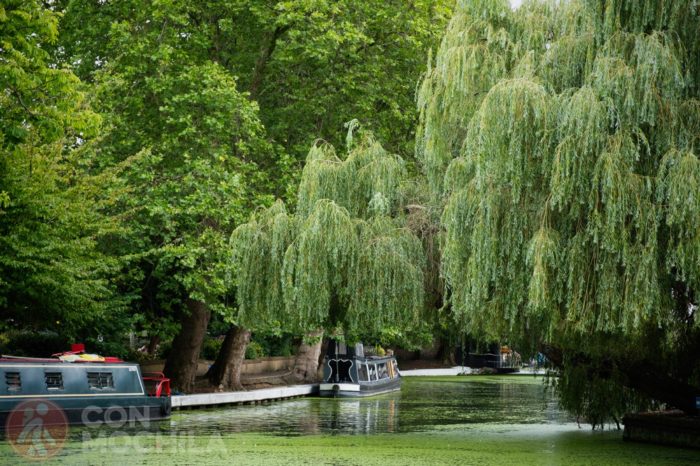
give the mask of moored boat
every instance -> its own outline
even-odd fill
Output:
[[[400,390],[401,378],[396,359],[392,355],[386,356],[366,356],[361,342],[351,347],[340,341],[331,341],[324,362],[323,380],[319,387],[320,396],[343,397],[359,397],[377,395],[394,391]]]
[[[169,379],[160,374],[147,374],[142,376],[138,363],[125,362],[117,358],[104,358],[78,351],[61,354],[51,358],[32,358],[0,356],[0,429],[4,428],[8,418],[23,402],[35,400],[46,401],[63,411],[67,423],[95,426],[104,423],[142,422],[168,418],[171,413],[171,405]]]

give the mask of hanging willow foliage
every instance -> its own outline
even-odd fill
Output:
[[[329,144],[317,143],[310,150],[300,183],[297,215],[289,216],[281,202],[254,216],[250,222],[238,228],[232,237],[234,271],[240,321],[249,328],[274,327],[300,332],[321,328],[341,329],[349,336],[378,335],[387,328],[408,328],[418,326],[417,319],[424,306],[423,288],[425,260],[420,240],[406,227],[402,211],[402,185],[406,177],[405,165],[399,157],[389,154],[366,132],[357,140],[349,139],[352,149],[343,161]]]
[[[410,230],[401,226],[400,221],[384,216],[376,216],[361,224],[358,237],[359,245],[357,261],[350,277],[349,289],[351,290],[345,327],[351,333],[357,333],[371,331],[377,334],[384,329],[393,327],[406,328],[416,327],[420,312],[424,302],[423,275],[423,264],[425,260],[421,242]]]
[[[366,217],[374,213],[389,215],[395,215],[401,202],[401,184],[406,176],[405,164],[400,157],[387,153],[377,141],[368,133],[361,133],[360,138],[345,160],[338,158],[333,147],[326,143],[317,143],[311,148],[303,171],[298,194],[298,215],[308,216],[315,207],[319,200],[330,199],[346,209],[354,217]]]
[[[504,11],[503,1],[461,3],[438,52],[435,68],[429,68],[419,94],[421,159],[429,179],[438,180],[445,197],[443,271],[451,292],[454,313],[466,327],[491,336],[538,327],[549,340],[558,332],[636,334],[648,326],[673,326],[672,298],[667,283],[677,279],[697,290],[700,207],[697,202],[698,85],[690,78],[696,75],[697,58],[689,55],[698,48],[698,37],[687,33],[698,28],[698,5],[691,1],[668,2],[582,1],[560,2],[530,2],[516,11]]]
[[[526,345],[552,345],[594,357],[618,353],[633,360],[666,358],[667,368],[679,368],[700,337],[700,320],[695,315],[700,297],[700,65],[700,5],[697,1],[613,0],[532,1],[511,12],[502,1],[461,2],[436,57],[435,66],[428,69],[418,95],[420,118],[417,153],[434,192],[444,200],[442,266],[453,316],[462,330],[477,336]],[[577,396],[591,397],[606,390],[575,390],[574,384],[568,384],[566,404],[591,415],[592,406],[618,413],[622,402],[583,403]],[[700,384],[684,368],[685,382]]]
[[[508,73],[512,59],[512,42],[507,30],[511,11],[507,0],[497,1],[480,0],[476,1],[460,1],[439,48],[434,66],[430,58],[427,72],[417,96],[420,119],[417,142],[417,153],[425,166],[431,190],[436,197],[441,194],[444,171],[452,158],[459,154],[468,122],[491,87]]]
[[[232,252],[231,269],[233,281],[236,286],[236,298],[238,305],[238,321],[247,328],[277,328],[285,317],[284,300],[281,277],[286,250],[294,238],[296,230],[295,219],[287,213],[285,206],[280,200],[268,208],[255,213],[249,222],[238,227],[232,234],[230,242]]]
[[[316,328],[325,326],[331,312],[339,312],[337,308],[347,301],[348,291],[348,271],[355,267],[357,240],[356,223],[347,210],[330,200],[323,199],[318,201],[313,210],[301,225],[296,240],[287,251],[285,258],[285,267],[283,279],[287,313],[294,325],[302,328],[306,325]]]
[[[452,163],[446,177],[450,185],[458,185],[462,177],[472,175],[471,181],[463,180],[465,188],[454,191],[444,212],[443,222],[447,227],[443,264],[445,276],[452,287],[453,313],[479,333],[494,338],[514,323],[522,302],[516,293],[519,287],[527,287],[526,277],[519,271],[524,267],[528,238],[523,231],[531,231],[539,222],[535,211],[544,200],[537,189],[543,182],[545,169],[549,164],[547,148],[549,114],[548,110],[549,98],[542,86],[525,79],[504,80],[493,87],[472,119],[464,144],[462,162]],[[511,210],[533,215],[508,215]],[[468,277],[468,284],[461,281]],[[494,294],[494,288],[502,291]]]

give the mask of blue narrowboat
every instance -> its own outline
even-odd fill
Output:
[[[125,362],[117,358],[105,358],[75,353],[64,353],[61,357],[43,358],[32,358],[0,356],[0,429],[4,428],[8,418],[15,408],[23,402],[30,400],[47,400],[62,410],[69,424],[95,425],[105,423],[159,420],[168,418],[171,413],[171,404],[169,380],[159,373],[142,375],[138,364]]]
[[[392,356],[366,356],[362,342],[351,347],[343,342],[331,340],[324,361],[323,380],[319,388],[321,396],[340,397],[360,397],[377,395],[400,390],[401,378],[396,359]]]

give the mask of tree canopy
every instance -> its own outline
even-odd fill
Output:
[[[699,119],[700,15],[696,1],[670,3],[617,1],[528,2],[513,12],[506,1],[461,2],[419,92],[421,123],[418,152],[435,197],[445,203],[442,221],[445,230],[442,269],[447,282],[452,313],[465,331],[530,348],[550,349],[551,358],[565,367],[561,383],[564,404],[595,422],[623,412],[640,399],[625,389],[614,389],[621,396],[605,396],[610,386],[623,386],[663,401],[663,393],[643,380],[638,369],[668,375],[679,383],[700,386],[700,365],[687,355],[697,353],[699,330],[696,317],[700,272],[698,123]],[[688,410],[693,388],[669,403]]]
[[[423,287],[424,258],[420,240],[405,226],[401,204],[401,191],[405,173],[402,159],[386,152],[372,137],[365,134],[358,143],[350,140],[352,147],[345,159],[339,158],[331,146],[320,141],[310,149],[300,184],[296,215],[290,215],[281,202],[254,215],[251,221],[237,228],[232,235],[234,284],[240,309],[239,318],[243,325],[255,328],[266,322],[273,325],[282,322],[301,331],[323,328],[332,331],[339,329],[349,338],[380,334],[388,328],[397,329],[418,326],[424,304]]]
[[[700,325],[697,318],[700,268],[700,10],[697,0],[531,0],[514,10],[507,0],[460,0],[454,10],[452,0],[370,1],[185,1],[7,0],[0,7],[0,310],[4,318],[0,332],[11,329],[48,330],[93,342],[101,335],[117,346],[128,330],[145,330],[155,341],[175,335],[172,372],[189,389],[212,309],[220,325],[241,324],[239,342],[247,342],[250,328],[298,333],[341,330],[348,339],[377,338],[406,342],[436,328],[544,353],[559,371],[558,385],[564,406],[598,424],[656,400],[692,412],[700,384]],[[341,127],[348,121],[345,152]]]
[[[0,6],[0,36],[2,40],[0,59],[0,167],[0,310],[2,317],[2,330],[13,329],[35,330],[56,329],[67,337],[97,338],[95,328],[104,330],[108,315],[123,311],[125,301],[117,296],[112,281],[117,265],[114,260],[100,251],[99,244],[106,236],[120,229],[116,221],[102,213],[109,200],[99,189],[108,175],[86,171],[86,156],[81,143],[95,135],[101,119],[86,105],[87,97],[76,76],[67,68],[54,66],[47,49],[58,40],[58,16],[43,8],[39,1],[9,1]]]
[[[92,80],[96,72],[126,50],[136,52],[136,44],[122,41],[112,42],[102,39],[129,24],[143,31],[153,30],[163,43],[169,41],[168,56],[174,58],[179,54],[207,57],[237,77],[239,90],[249,92],[260,108],[260,116],[270,139],[278,144],[277,155],[289,154],[297,166],[301,166],[309,146],[317,137],[340,144],[343,123],[357,117],[395,152],[411,156],[415,121],[413,101],[415,90],[427,50],[436,44],[449,17],[454,0],[415,0],[400,2],[303,0],[294,2],[273,0],[257,1],[224,0],[191,2],[175,1],[162,3],[137,0],[106,2],[91,0],[65,0],[60,3],[65,10],[61,31],[61,58],[73,64],[81,79]],[[296,192],[292,181],[273,188],[282,196]],[[153,57],[152,50],[140,49],[143,57]]]
[[[5,2],[0,11],[2,104],[0,143],[3,151],[0,196],[3,275],[0,298],[11,327],[51,331],[57,322],[84,322],[56,330],[98,348],[97,335],[105,336],[105,345],[124,356],[127,331],[147,332],[151,351],[177,333],[175,355],[185,354],[189,368],[197,358],[212,309],[217,326],[229,326],[236,304],[225,283],[229,234],[254,211],[280,197],[293,206],[307,148],[319,137],[339,145],[344,122],[358,117],[395,152],[411,156],[416,113],[412,101],[427,49],[436,44],[454,0],[420,0],[408,2],[248,1],[142,1],[59,0],[50,2]],[[378,194],[357,212],[354,204],[362,194],[327,205],[325,215],[306,197],[303,217],[296,215],[294,240],[304,245],[303,223],[350,219],[357,237],[375,238],[380,230],[390,237],[404,234],[399,221],[395,233],[386,231],[388,221],[371,219],[370,210],[396,220],[397,199],[382,186],[371,186]],[[336,276],[328,286],[329,299],[345,298]],[[378,183],[391,173],[374,176],[368,167],[358,174]],[[305,280],[298,264],[288,270],[292,280]],[[386,238],[365,254],[382,255]],[[112,313],[119,328],[106,326],[109,319],[94,320]],[[177,375],[168,366],[177,386],[192,374]],[[378,170],[393,169],[382,157]],[[390,298],[381,305],[397,306]],[[318,153],[330,151],[319,144]]]

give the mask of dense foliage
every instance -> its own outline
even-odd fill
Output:
[[[98,332],[110,330],[100,325],[109,313],[116,314],[124,308],[124,302],[113,294],[114,285],[109,281],[116,267],[115,261],[98,250],[99,243],[107,236],[120,228],[114,219],[100,213],[109,201],[99,189],[109,174],[91,173],[86,168],[86,157],[80,143],[95,134],[100,118],[87,107],[85,95],[76,76],[67,68],[54,66],[46,49],[57,40],[58,18],[35,1],[9,1],[0,6],[0,85],[4,91],[0,94],[0,300],[1,330],[13,329],[30,330],[52,329],[67,337],[97,338]]]
[[[421,128],[418,151],[434,195],[445,203],[442,220],[445,230],[442,270],[449,286],[451,311],[465,332],[544,351],[564,369],[561,386],[564,404],[596,423],[635,406],[638,392],[691,411],[692,394],[700,384],[700,367],[695,357],[700,343],[700,329],[695,315],[700,284],[700,160],[697,155],[700,114],[700,13],[697,1],[647,2],[609,1],[529,2],[513,12],[506,1],[461,1],[420,91]],[[665,376],[686,388],[671,396]]]
[[[189,387],[212,313],[217,332],[228,332],[220,354],[250,340],[250,330],[272,335],[343,331],[346,337],[410,343],[438,328],[442,338],[463,334],[545,353],[559,372],[558,385],[565,407],[597,424],[655,400],[692,412],[700,384],[698,302],[700,281],[700,7],[696,1],[612,0],[530,1],[515,10],[506,0],[461,0],[417,87],[424,63],[452,11],[452,1],[295,1],[7,0],[0,5],[0,314],[0,344],[16,338],[18,347],[34,346],[35,336],[51,343],[73,338],[123,352],[128,331],[146,332],[151,352],[161,340],[176,361],[168,367],[181,387]],[[347,122],[347,154],[336,155]],[[413,144],[422,174],[412,164]]]
[[[309,146],[319,137],[338,145],[344,122],[357,117],[394,151],[406,155],[412,154],[415,115],[413,103],[415,89],[427,50],[436,45],[447,21],[454,0],[422,0],[377,2],[369,0],[304,0],[300,1],[250,0],[166,1],[123,0],[118,2],[91,0],[64,0],[65,12],[61,31],[62,59],[73,64],[81,79],[92,80],[95,73],[124,52],[134,53],[138,51],[130,41],[109,42],[103,39],[124,28],[134,28],[146,33],[150,30],[167,48],[165,60],[186,54],[196,60],[203,57],[213,61],[238,79],[238,90],[247,91],[259,105],[259,114],[269,136],[277,145],[277,163],[282,165],[276,176],[286,176],[285,170],[300,168]],[[279,179],[271,186],[278,195],[292,194],[297,190],[292,180]],[[141,57],[154,59],[155,49],[141,49]]]
[[[4,316],[3,343],[28,329],[53,332],[74,340],[84,340],[93,348],[124,353],[129,330],[151,340],[144,348],[153,353],[159,343],[181,347],[169,354],[197,356],[211,314],[218,333],[235,321],[237,302],[225,285],[230,233],[255,210],[273,203],[274,196],[288,197],[293,206],[305,152],[318,137],[339,143],[343,123],[358,116],[397,151],[410,155],[413,142],[413,123],[417,115],[411,104],[426,52],[436,41],[449,15],[452,0],[421,0],[409,2],[280,2],[218,1],[214,2],[61,0],[50,2],[4,2],[0,10],[0,37],[2,152],[0,183],[0,308]],[[368,221],[361,234],[373,238],[385,225]],[[301,262],[288,273],[302,281]],[[383,253],[379,244],[362,259]],[[371,208],[383,209],[379,195]],[[299,331],[300,321],[289,325]]]
[[[357,143],[350,140],[352,147],[345,159],[340,159],[329,144],[319,143],[310,150],[301,179],[296,216],[289,214],[281,202],[255,215],[250,221],[235,230],[232,237],[233,257],[233,279],[240,308],[239,320],[247,327],[259,328],[263,325],[281,325],[302,331],[324,328],[330,331],[340,330],[348,338],[380,335],[386,330],[420,329],[420,315],[424,306],[423,287],[424,258],[420,241],[406,226],[401,206],[401,187],[406,175],[402,159],[388,153],[370,136],[365,136]]]

